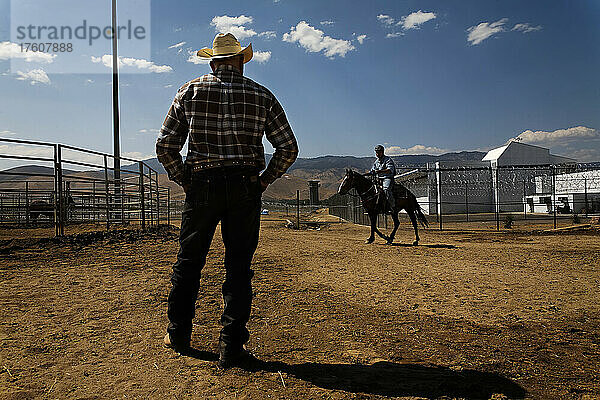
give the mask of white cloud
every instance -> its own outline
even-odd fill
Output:
[[[412,29],[417,29],[424,23],[428,21],[436,18],[436,14],[432,12],[424,12],[421,10],[419,10],[401,18],[397,25],[401,25],[405,30]]]
[[[12,136],[17,135],[17,133],[9,130],[2,130],[4,131],[0,131],[0,135],[5,136]]]
[[[155,129],[151,128],[152,129],[142,129],[138,130],[138,133],[147,134],[155,134],[159,132],[159,129]]]
[[[180,42],[176,44],[174,44],[168,47],[168,49],[179,48],[186,44],[186,42],[184,41],[182,42]]]
[[[444,154],[450,152],[450,150],[440,148],[431,146],[415,145],[409,148],[404,148],[397,146],[390,146],[386,148],[385,153],[388,155],[413,155],[430,154],[435,155]]]
[[[365,39],[367,38],[367,35],[365,34],[361,34],[363,35],[358,35],[357,38],[357,42],[358,40],[359,44],[363,44]]]
[[[518,23],[510,30],[513,31],[519,31],[525,33],[527,33],[541,30],[542,26],[541,25],[535,26],[530,25],[532,24],[526,23]]]
[[[38,157],[49,158],[54,158],[54,148],[49,146],[32,145],[10,144],[0,144],[0,154],[16,156]]]
[[[600,161],[600,130],[583,126],[573,127],[551,131],[536,131],[528,130],[524,131],[511,140],[519,141],[524,143],[536,145],[550,149],[553,154],[562,155],[576,159],[581,162]]]
[[[193,50],[189,50],[188,52],[189,58],[188,56],[187,62],[189,62],[195,64],[208,64],[210,63],[210,59],[198,57],[197,55],[197,51]]]
[[[390,32],[386,34],[386,38],[394,38],[404,36],[406,31],[412,29],[419,29],[421,25],[428,21],[435,19],[438,16],[432,12],[424,12],[420,10],[403,17],[398,21],[389,15],[381,14],[376,17],[386,28],[400,27],[401,31]]]
[[[173,84],[169,84],[162,86],[165,88],[169,88],[173,87]]]
[[[140,161],[146,160],[155,157],[155,155],[150,154],[146,154],[139,152],[136,151],[132,152],[124,152],[120,155],[123,157],[134,159]]]
[[[597,130],[592,128],[581,126],[578,126],[565,129],[560,129],[553,131],[537,131],[527,130],[518,135],[515,139],[526,143],[535,144],[541,143],[544,144],[551,144],[560,141],[568,141],[574,139],[600,139],[600,132]]]
[[[472,45],[476,45],[480,43],[491,36],[500,32],[505,31],[504,25],[508,20],[507,18],[503,18],[493,23],[483,22],[475,26],[470,27],[467,31],[469,32],[467,40]]]
[[[53,146],[13,144],[0,144],[0,154],[19,156],[46,158],[52,159],[54,156],[54,150]],[[63,148],[62,153],[62,159],[64,160],[88,163],[103,168],[103,156],[74,150],[67,149]],[[138,160],[145,160],[156,156],[150,155],[139,152],[123,152],[121,156]],[[85,170],[90,168],[85,166],[69,165],[69,169],[78,170]],[[108,157],[108,166],[112,167],[113,162],[112,157]],[[122,161],[122,165],[127,163]]]
[[[18,75],[17,80],[30,81],[31,85],[34,85],[38,83],[47,84],[51,83],[49,78],[45,71],[41,69],[35,69],[27,72],[17,71],[16,74]]]
[[[240,41],[249,37],[255,36],[257,33],[253,30],[247,28],[243,25],[253,23],[253,18],[248,16],[242,15],[236,17],[232,17],[225,15],[221,16],[215,16],[212,20],[211,25],[213,25],[218,33],[231,33]]]
[[[320,24],[325,26],[326,25],[330,25],[334,24],[334,21],[330,20],[324,20],[326,21],[321,21]]]
[[[18,59],[22,59],[27,62],[48,63],[52,63],[57,56],[56,54],[44,53],[46,52],[21,51],[21,47],[19,44],[8,42],[10,41],[0,42],[0,60]]]
[[[396,22],[395,19],[388,15],[383,14],[379,14],[377,17],[378,20],[385,25],[392,25]]]
[[[295,27],[291,27],[290,32],[283,35],[283,41],[292,43],[297,42],[309,52],[317,52],[324,51],[325,56],[332,58],[336,56],[344,57],[347,52],[356,49],[349,40],[335,39],[324,35],[324,32],[311,26],[305,21],[300,21]]]
[[[217,33],[231,33],[240,41],[250,37],[257,36],[257,35],[268,40],[276,38],[276,31],[267,31],[259,33],[252,29],[245,26],[245,25],[253,23],[253,17],[242,15],[235,17],[225,15],[221,16],[214,16],[210,24],[214,26]],[[195,62],[189,60],[189,62]]]
[[[581,149],[575,150],[567,154],[571,158],[573,158],[579,162],[600,162],[600,149],[596,148],[597,149]]]
[[[271,57],[271,52],[269,51],[254,51],[253,54],[253,59],[257,61],[259,63],[266,63]]]
[[[257,36],[262,37],[268,40],[275,39],[277,36],[275,31],[264,31],[266,32],[262,32]]]
[[[392,33],[388,33],[386,36],[386,38],[393,38],[406,35],[402,32],[394,32]]]
[[[150,61],[143,59],[139,59],[123,57],[119,57],[119,68],[130,67],[145,70],[156,73],[164,73],[173,71],[172,67],[165,65],[159,66]],[[107,67],[112,68],[112,55],[105,54],[101,57],[96,57],[92,56],[91,61],[95,63],[101,63]]]

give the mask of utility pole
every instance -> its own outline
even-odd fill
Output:
[[[113,77],[112,81],[113,95],[113,124],[114,134],[113,138],[114,152],[114,171],[115,189],[117,196],[120,190],[120,149],[119,114],[119,98],[118,63],[117,40],[118,30],[117,21],[116,0],[112,0],[112,63]]]

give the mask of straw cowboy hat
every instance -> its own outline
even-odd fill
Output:
[[[213,43],[213,48],[203,48],[197,52],[197,56],[202,58],[217,59],[225,58],[241,54],[244,58],[243,62],[246,63],[251,60],[253,56],[252,46],[250,43],[246,48],[242,49],[241,45],[234,35],[230,33],[224,34],[220,33],[215,36]]]

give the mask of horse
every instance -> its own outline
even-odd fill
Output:
[[[28,210],[30,218],[34,221],[37,221],[38,217],[45,216],[50,219],[54,219],[54,205],[47,202],[43,200],[35,200],[30,203]]]
[[[395,206],[391,211],[391,215],[394,222],[394,227],[389,237],[380,232],[376,226],[378,214],[385,213],[388,204],[384,200],[384,206],[380,206],[379,193],[383,193],[382,190],[378,191],[374,183],[363,175],[347,168],[345,176],[337,192],[342,195],[347,194],[353,187],[356,191],[361,199],[362,205],[368,214],[371,226],[371,232],[370,236],[366,241],[367,245],[374,242],[374,233],[376,233],[385,240],[387,244],[392,244],[399,225],[398,212],[405,209],[412,223],[415,234],[415,239],[412,245],[418,245],[419,240],[417,220],[425,227],[429,226],[428,222],[420,207],[415,196],[406,188],[402,184],[395,182],[392,189],[395,201]],[[381,195],[385,200],[385,195]]]
[[[31,219],[36,222],[39,216],[46,216],[47,218],[52,220],[54,217],[54,212],[55,206],[52,202],[48,202],[44,200],[34,200],[29,205],[28,212]],[[65,200],[65,203],[67,215],[73,210],[75,206],[75,202],[71,195],[68,195]]]

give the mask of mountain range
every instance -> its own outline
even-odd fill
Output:
[[[346,167],[363,172],[370,169],[375,158],[371,157],[339,156],[328,155],[314,158],[298,158],[283,177],[272,183],[264,194],[265,199],[272,200],[292,199],[296,197],[296,191],[300,190],[301,199],[308,198],[308,180],[320,180],[320,198],[326,198],[336,193],[339,183],[344,175]],[[485,154],[483,152],[466,152],[448,153],[440,156],[428,155],[416,155],[392,156],[398,168],[413,168],[425,166],[429,163],[439,161],[467,161],[480,160]],[[30,180],[36,180],[29,175],[43,175],[52,176],[54,172],[51,167],[28,165],[0,171],[0,181],[6,185],[9,181],[13,181],[16,186],[17,181]],[[177,199],[182,199],[184,195],[180,187],[169,180],[163,167],[155,157],[143,161],[151,168],[158,172],[160,184],[171,188],[172,198]],[[99,179],[103,179],[103,172],[98,170],[80,171],[63,170],[63,175],[85,175]],[[124,164],[121,169],[128,171],[138,172],[138,164]],[[271,160],[273,154],[266,154],[265,159],[267,163]],[[10,174],[1,174],[5,172]]]
[[[312,158],[298,158],[289,169],[288,174],[295,170],[306,170],[325,171],[331,169],[340,169],[351,168],[363,171],[370,169],[376,157],[365,157],[328,155]],[[430,163],[440,161],[479,161],[485,156],[485,152],[471,151],[448,153],[439,156],[431,155],[413,155],[391,156],[398,168],[406,167],[408,168],[423,167]],[[161,174],[166,172],[160,162],[155,158],[151,158],[143,161],[149,166]],[[265,154],[265,160],[267,164],[272,159],[272,154]],[[128,166],[122,168],[137,168],[137,165],[132,164]]]
[[[308,199],[308,180],[318,180],[320,184],[320,198],[324,199],[329,197],[337,192],[338,186],[345,173],[345,169],[349,168],[364,172],[370,169],[376,157],[338,156],[328,155],[312,158],[298,158],[283,177],[272,183],[262,197],[267,200],[275,200],[292,199],[296,197],[296,191],[300,190],[300,199]],[[391,156],[399,170],[404,168],[409,169],[424,167],[429,163],[440,161],[479,161],[485,156],[485,152],[469,151],[450,153],[437,156],[433,155],[413,155]],[[162,175],[167,173],[155,157],[143,161]],[[265,154],[265,160],[267,164],[272,159],[272,154]],[[179,190],[175,185],[171,190]],[[135,164],[131,168],[138,168]]]
[[[314,158],[298,158],[283,177],[270,185],[262,197],[266,200],[288,200],[296,198],[296,191],[300,190],[300,199],[308,199],[308,180],[318,180],[320,184],[320,198],[325,199],[336,193],[340,182],[344,175],[346,167],[362,172],[370,169],[376,157],[337,156],[328,155]],[[464,151],[438,155],[414,155],[392,156],[399,172],[425,166],[429,163],[440,161],[479,161],[485,156],[485,152],[471,151]],[[0,171],[0,182],[5,186],[13,181],[14,185],[18,185],[17,181],[37,179],[27,174],[34,174],[53,175],[53,169],[49,167],[28,165]],[[180,187],[169,180],[165,170],[156,158],[151,158],[143,161],[151,168],[158,172],[160,185],[171,187],[171,199],[184,199],[184,194]],[[104,176],[103,171],[98,170],[80,171],[63,170],[64,175],[83,175],[101,180]],[[138,164],[122,165],[123,170],[134,172],[138,171]],[[272,154],[265,154],[267,164],[272,158]],[[600,163],[594,163],[596,167],[600,167]],[[5,174],[1,172],[7,172],[12,175]]]

